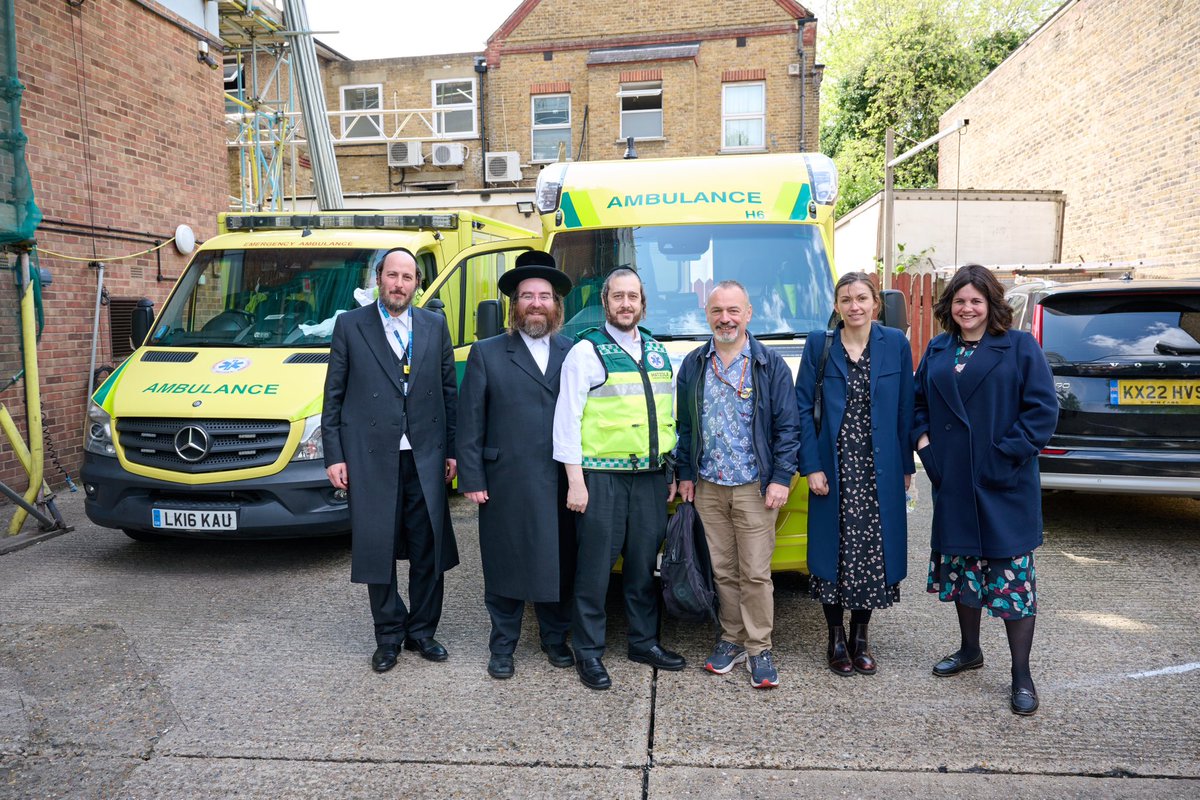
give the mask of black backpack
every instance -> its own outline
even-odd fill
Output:
[[[689,621],[717,621],[717,601],[712,574],[711,561],[702,524],[691,502],[681,502],[668,523],[660,572],[664,605],[670,616]]]

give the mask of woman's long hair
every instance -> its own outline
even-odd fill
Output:
[[[969,283],[986,298],[988,309],[987,332],[997,336],[1004,333],[1012,326],[1013,314],[1012,309],[1004,298],[1004,288],[990,270],[980,264],[969,264],[957,269],[933,307],[935,317],[944,330],[956,336],[960,334],[960,326],[953,320],[952,307],[954,296]]]

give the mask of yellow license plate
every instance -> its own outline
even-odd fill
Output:
[[[1200,405],[1200,380],[1178,379],[1154,379],[1150,380],[1110,380],[1110,405]]]

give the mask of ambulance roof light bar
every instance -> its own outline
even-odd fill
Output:
[[[225,231],[284,230],[375,229],[420,229],[449,230],[457,228],[459,219],[457,214],[392,214],[384,213],[358,214],[341,212],[310,214],[274,214],[226,213],[221,221]]]

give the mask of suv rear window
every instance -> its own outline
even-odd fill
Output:
[[[1106,294],[1096,295],[1053,295],[1042,299],[1042,345],[1050,362],[1088,362],[1114,356],[1153,356],[1200,353],[1200,294],[1180,294],[1167,295]]]

